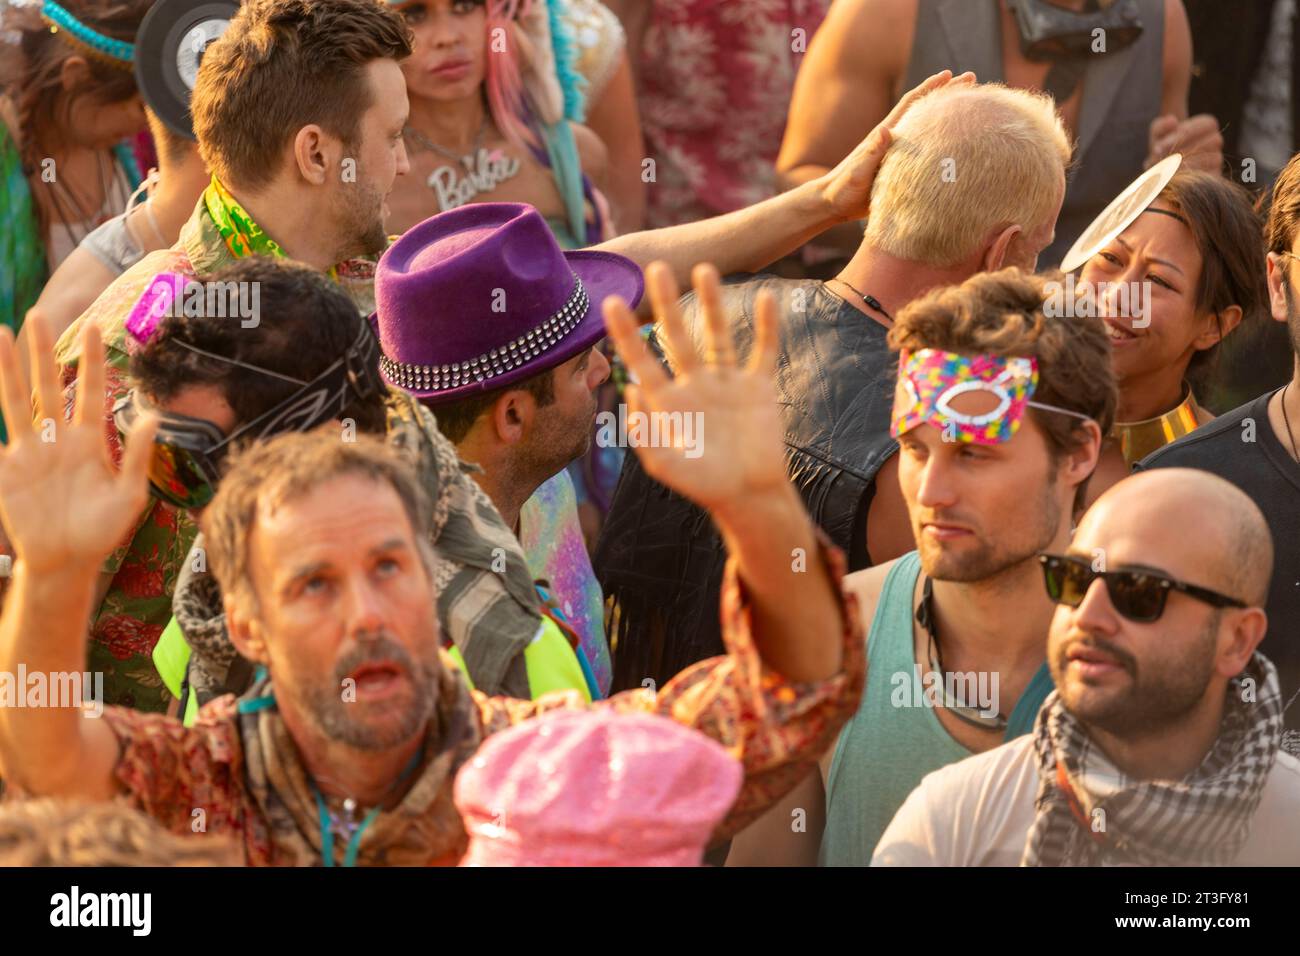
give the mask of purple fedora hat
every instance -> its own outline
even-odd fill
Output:
[[[607,295],[618,294],[635,307],[643,291],[640,267],[627,258],[612,253],[561,250],[540,212],[526,204],[483,203],[466,205],[435,215],[407,231],[381,256],[375,276],[376,311],[370,318],[382,346],[381,373],[387,381],[434,405],[520,382],[586,351],[606,334],[599,305]]]

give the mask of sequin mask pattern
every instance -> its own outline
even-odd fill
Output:
[[[1032,357],[971,356],[932,349],[924,349],[914,352],[903,350],[900,354],[898,381],[891,425],[891,436],[896,438],[922,424],[928,423],[943,431],[948,440],[987,445],[1000,444],[1010,440],[1019,428],[1027,404],[1055,411],[1067,411],[1029,401],[1038,385],[1038,361]],[[974,412],[973,405],[988,405],[988,400],[970,401],[967,411],[960,411],[952,404],[962,396],[974,392],[983,392],[993,400],[993,407],[986,411]]]

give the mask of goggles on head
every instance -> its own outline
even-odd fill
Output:
[[[1021,52],[1027,59],[1040,61],[1074,57],[1094,56],[1123,49],[1136,41],[1143,31],[1136,0],[1091,0],[1082,12],[1074,12],[1044,0],[1007,0],[1018,29]],[[1105,47],[1101,50],[1094,49],[1097,36],[1105,36]]]
[[[204,507],[214,498],[227,455],[237,442],[259,440],[283,433],[307,431],[338,417],[353,398],[366,399],[387,389],[379,376],[379,345],[368,322],[361,318],[359,334],[346,353],[309,383],[199,349],[177,340],[177,344],[206,357],[298,384],[301,388],[263,414],[226,435],[211,421],[153,409],[133,389],[114,405],[114,420],[119,432],[126,436],[142,413],[153,411],[161,420],[148,470],[152,493],[165,502],[186,510]]]
[[[972,356],[932,349],[922,349],[915,352],[901,351],[890,433],[895,439],[920,425],[929,424],[942,431],[947,441],[993,445],[1007,442],[1017,433],[1027,406],[1068,415],[1087,421],[1090,417],[1070,410],[1030,400],[1038,384],[1038,364],[1034,357],[1005,357],[985,354]]]

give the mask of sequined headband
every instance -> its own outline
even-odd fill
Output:
[[[119,68],[130,69],[134,61],[134,47],[132,43],[108,37],[78,20],[65,8],[53,0],[44,0],[41,11],[41,18],[50,24],[51,32],[61,36],[74,45]]]
[[[1009,441],[1017,432],[1027,407],[1064,414],[1087,421],[1089,417],[1077,412],[1031,400],[1039,381],[1038,361],[1033,357],[972,356],[932,349],[922,349],[914,352],[900,352],[898,381],[891,425],[891,436],[895,438],[925,423],[940,429],[948,441],[994,445]],[[982,392],[997,402],[990,411],[974,414],[958,411],[951,403],[968,392]]]

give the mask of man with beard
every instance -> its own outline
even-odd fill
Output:
[[[213,701],[189,730],[170,717],[109,707],[94,721],[69,707],[0,707],[0,770],[18,793],[102,800],[123,796],[174,832],[189,834],[200,809],[209,835],[237,835],[248,863],[266,865],[423,865],[456,863],[468,841],[452,801],[452,780],[486,736],[543,711],[585,706],[571,691],[533,702],[489,697],[468,688],[441,654],[433,598],[435,580],[425,534],[431,504],[405,462],[373,438],[344,441],[328,429],[253,444],[231,468],[202,520],[232,639],[242,655],[267,670],[245,696]],[[603,304],[609,333],[639,383],[626,396],[634,408],[655,415],[707,414],[715,427],[707,454],[690,458],[680,446],[637,448],[655,477],[706,507],[727,538],[732,557],[722,606],[730,654],[701,664],[656,693],[639,690],[597,704],[617,711],[656,712],[708,734],[741,763],[746,781],[716,836],[725,837],[752,819],[804,775],[858,702],[863,674],[862,632],[852,598],[841,595],[842,559],[819,538],[784,474],[773,389],[778,337],[775,299],[762,299],[753,356],[740,369],[722,310],[707,315],[711,362],[690,363],[670,380],[649,355],[625,301],[613,296]],[[75,415],[52,442],[40,440],[40,425],[17,429],[0,456],[0,515],[18,551],[11,594],[0,619],[0,672],[63,673],[84,668],[86,625],[97,567],[144,501],[158,419],[143,415],[129,434],[122,469],[114,471],[106,451],[98,398],[104,386],[100,338],[93,324],[85,332]],[[17,424],[29,396],[8,333],[0,329],[0,411]],[[34,354],[38,418],[62,406],[54,362]],[[655,303],[674,342],[684,339],[674,288]],[[808,555],[806,567],[791,567],[789,546]]]
[[[1300,487],[1300,318],[1300,271],[1295,263],[1300,255],[1300,154],[1287,163],[1274,186],[1266,231],[1268,292],[1273,319],[1287,324],[1295,360],[1294,377],[1285,386],[1256,398],[1143,459],[1136,468],[1186,467],[1203,469],[1229,481],[1248,495],[1264,514],[1274,541],[1283,544],[1300,540],[1300,509],[1295,506]],[[1283,748],[1300,756],[1300,640],[1300,551],[1293,547],[1281,547],[1266,604],[1270,628],[1260,648],[1276,666],[1281,687],[1286,725]]]
[[[199,152],[212,177],[173,247],[149,254],[114,281],[60,339],[58,357],[69,383],[77,361],[80,330],[91,323],[99,328],[108,356],[105,418],[127,390],[125,379],[129,350],[125,319],[159,273],[206,277],[247,256],[291,257],[334,277],[362,311],[371,307],[373,264],[356,258],[383,249],[382,202],[393,180],[408,165],[399,138],[406,114],[404,82],[396,60],[411,51],[401,18],[369,0],[314,2],[249,0],[233,18],[225,34],[205,50],[190,103]],[[91,670],[104,671],[107,702],[154,711],[166,709],[172,698],[155,674],[150,654],[171,615],[171,596],[196,532],[192,518],[162,502],[151,502],[109,557],[98,581],[89,656]]]
[[[878,838],[902,802],[926,773],[1027,733],[1052,684],[1044,660],[1052,603],[1042,592],[1037,552],[1063,548],[1116,409],[1116,392],[1106,336],[1100,324],[1045,313],[1046,280],[1008,268],[927,295],[902,310],[889,337],[900,353],[891,432],[900,442],[899,480],[918,550],[849,577],[846,582],[870,618],[867,683],[861,707],[822,760],[823,775],[815,773],[732,845],[730,865],[810,865],[819,859],[824,865],[867,865]],[[804,810],[807,828],[792,830],[791,813]]]
[[[380,379],[378,343],[344,291],[318,270],[266,257],[250,257],[210,275],[208,288],[258,288],[261,320],[248,328],[230,306],[197,316],[173,310],[151,330],[141,331],[133,311],[133,351],[129,366],[129,393],[114,411],[119,434],[146,411],[162,415],[163,424],[150,470],[152,495],[192,520],[200,515],[218,488],[233,445],[333,423],[343,441],[358,434],[379,435],[413,461],[420,482],[435,505],[435,518],[426,531],[434,548],[439,626],[449,651],[483,692],[527,698],[532,695],[525,658],[541,626],[549,644],[564,640],[557,627],[541,619],[532,577],[514,536],[499,518],[490,501],[463,470],[449,441],[439,431],[432,414],[407,393]],[[183,700],[187,724],[199,706],[224,693],[243,693],[253,681],[253,667],[238,655],[228,638],[220,590],[207,566],[205,538],[200,533],[180,569],[171,605],[176,621],[164,631],[151,655],[165,684]],[[177,302],[204,286],[191,282],[178,296]],[[585,687],[580,671],[565,687]],[[579,668],[569,652],[570,676]]]
[[[150,254],[118,278],[60,338],[59,358],[69,382],[78,358],[80,328],[95,323],[108,347],[109,363],[105,418],[123,394],[128,352],[124,320],[159,273],[204,277],[246,256],[290,257],[328,274],[347,292],[363,316],[374,310],[374,256],[385,248],[385,201],[396,178],[409,169],[401,138],[409,107],[399,62],[411,53],[411,35],[400,14],[378,0],[247,0],[222,36],[205,49],[190,102],[200,154],[213,176],[174,247]],[[668,262],[680,284],[696,262],[712,259],[726,272],[758,269],[835,224],[865,215],[875,169],[888,142],[876,131],[829,175],[760,205],[708,221],[620,237],[598,247],[645,265],[657,257]],[[108,701],[149,710],[163,710],[172,699],[157,679],[149,657],[170,617],[170,595],[196,532],[192,521],[163,503],[152,504],[107,562],[99,579],[91,651],[92,667],[105,672]],[[932,76],[924,88],[948,81],[950,74]]]
[[[976,273],[1015,266],[1032,271],[1040,251],[1050,243],[1065,188],[1071,148],[1050,98],[992,84],[975,85],[967,74],[939,87],[908,94],[882,123],[891,143],[875,179],[868,228],[851,263],[828,282],[788,280],[766,275],[736,275],[722,287],[727,310],[752,317],[756,295],[767,289],[787,305],[791,321],[784,328],[779,395],[789,474],[815,521],[846,554],[854,571],[898,557],[915,547],[896,479],[899,457],[888,431],[894,363],[885,339],[896,315],[906,304],[933,289],[960,283]],[[721,649],[715,605],[726,553],[706,516],[687,501],[650,481],[635,456],[627,456],[593,560],[617,616],[614,689],[637,687],[648,677],[661,685],[686,666]],[[690,299],[689,319],[699,305]]]
[[[641,272],[631,260],[613,254],[584,250],[563,252],[539,210],[519,203],[481,203],[448,210],[412,228],[388,249],[377,268],[375,326],[384,352],[380,370],[391,386],[406,389],[436,413],[438,426],[464,460],[479,466],[473,475],[522,544],[533,578],[544,582],[542,593],[576,634],[578,656],[596,697],[608,692],[612,676],[603,624],[603,600],[583,540],[572,482],[565,468],[589,449],[597,406],[597,389],[608,379],[610,365],[597,345],[606,335],[596,304],[612,293],[638,304],[642,290]]]
[[[1137,475],[1112,487],[1086,514],[1067,553],[1042,555],[1045,592],[1058,604],[1049,629],[1048,658],[1057,688],[1037,716],[1033,734],[930,774],[908,798],[880,840],[872,865],[1005,866],[1009,865],[1294,866],[1300,863],[1300,761],[1279,749],[1283,720],[1276,670],[1257,648],[1268,624],[1264,609],[1274,551],[1264,516],[1245,494],[1216,476],[1186,468]],[[1106,570],[1097,569],[1098,554],[1106,556]]]

